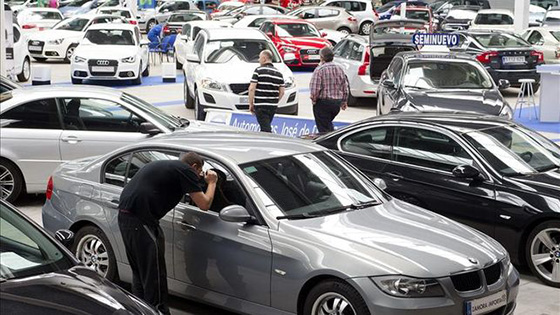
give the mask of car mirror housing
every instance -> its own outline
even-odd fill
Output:
[[[386,190],[387,188],[386,182],[383,179],[379,178],[374,178],[373,181],[376,186],[380,189],[382,190]]]
[[[140,124],[140,131],[142,134],[155,135],[161,133],[161,130],[151,123],[149,122],[144,122]]]
[[[188,62],[199,63],[200,63],[200,59],[197,54],[187,54],[186,58]]]
[[[248,223],[253,221],[256,219],[250,215],[245,207],[238,205],[231,205],[224,208],[220,211],[219,216],[223,221],[237,223]]]
[[[501,89],[506,89],[510,87],[511,85],[509,81],[509,80],[504,79],[500,79],[498,82],[498,88]]]
[[[389,79],[382,81],[382,85],[387,88],[391,88],[394,89],[395,87],[394,81]]]
[[[456,167],[452,170],[452,173],[455,177],[460,178],[478,179],[482,179],[482,177],[480,171],[476,168],[470,165],[466,164],[464,165],[460,165]]]
[[[57,230],[55,234],[55,238],[64,246],[67,248],[70,248],[74,240],[74,234],[72,231],[64,229],[60,229],[62,230]]]

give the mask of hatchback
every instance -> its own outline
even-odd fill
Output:
[[[288,15],[298,17],[314,24],[317,28],[322,29],[324,28],[334,30],[348,34],[351,33],[358,33],[359,29],[358,21],[355,16],[343,8],[337,7],[313,6],[305,6],[288,13]]]

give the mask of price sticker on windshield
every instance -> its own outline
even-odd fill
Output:
[[[447,46],[449,47],[454,46],[458,46],[460,38],[459,34],[451,33],[417,33],[412,36],[412,43],[418,46],[432,45],[437,46]]]

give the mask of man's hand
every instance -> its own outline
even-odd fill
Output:
[[[207,184],[216,183],[217,181],[217,176],[216,172],[212,171],[213,170],[208,170],[205,175],[204,178]]]
[[[249,104],[249,110],[254,116],[255,112],[255,109],[254,104]]]
[[[347,102],[343,102],[341,105],[341,109],[344,110],[346,110],[348,107]]]

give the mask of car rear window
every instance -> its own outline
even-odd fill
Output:
[[[478,14],[475,20],[475,24],[486,25],[513,25],[513,18],[510,16],[506,14],[501,14],[490,13],[486,14]]]
[[[488,34],[477,34],[472,36],[483,46],[491,48],[501,48],[530,47],[530,44],[524,40],[516,36],[504,33],[490,33]]]
[[[550,31],[550,32],[554,38],[558,41],[560,41],[560,31]]]

